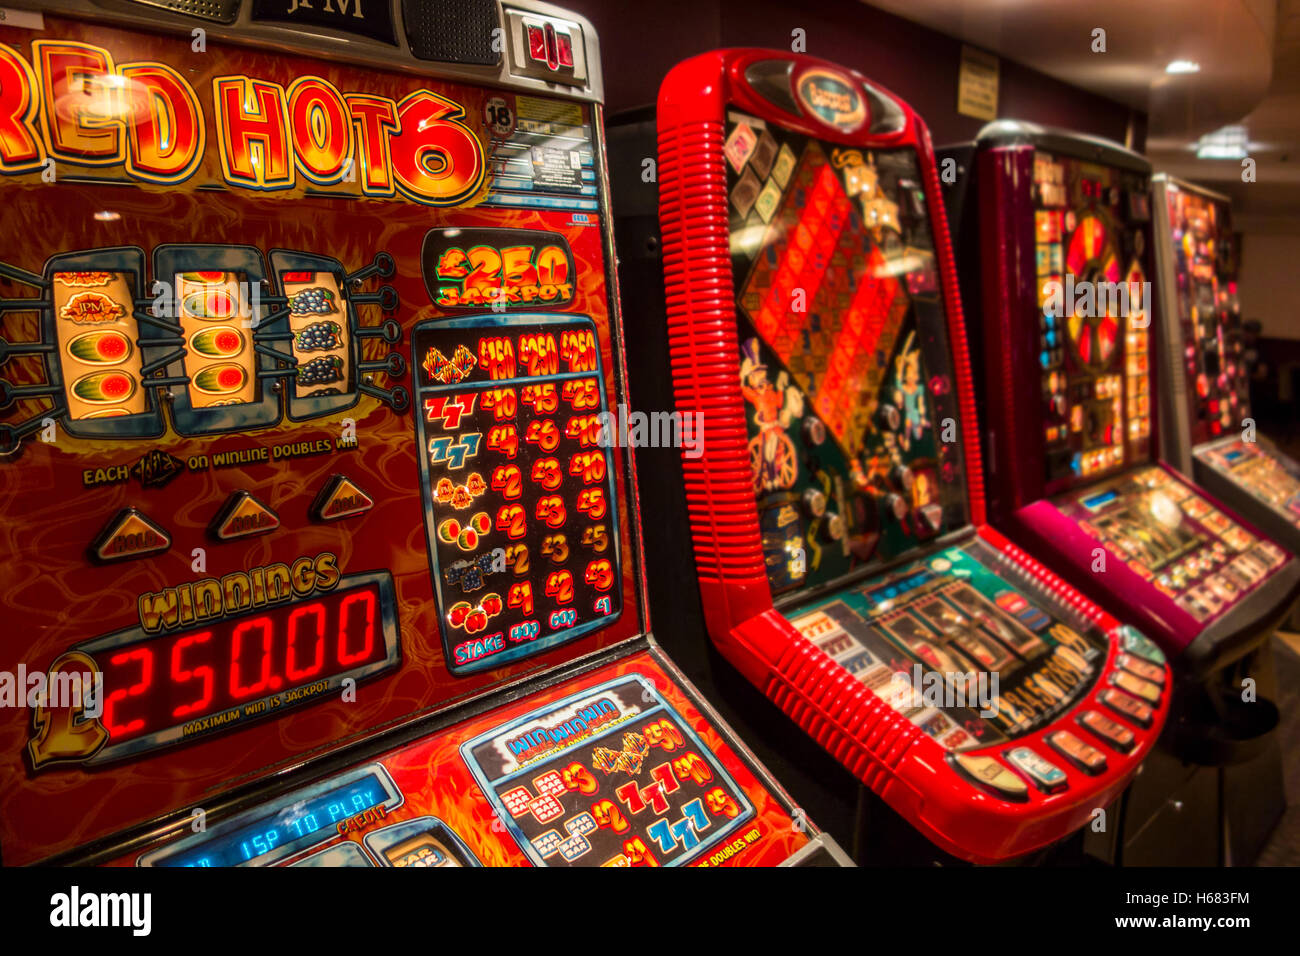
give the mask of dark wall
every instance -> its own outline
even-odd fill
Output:
[[[588,17],[597,28],[601,44],[607,106],[611,113],[653,104],[663,75],[676,63],[692,55],[725,46],[753,46],[790,49],[792,29],[805,30],[806,52],[856,69],[906,100],[928,123],[936,146],[971,138],[984,123],[956,112],[961,41],[852,0],[827,0],[804,10],[786,0],[662,0],[652,4],[625,0],[557,0]],[[1003,59],[1000,64],[999,116],[1060,126],[1124,142],[1131,112],[1129,108]],[[1144,114],[1134,113],[1134,149],[1144,148],[1146,125]]]

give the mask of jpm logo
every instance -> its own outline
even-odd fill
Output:
[[[340,16],[351,16],[358,19],[365,19],[362,11],[361,0],[337,0],[338,9],[336,10],[331,0],[323,0],[323,6],[320,11],[327,14],[336,14]],[[314,10],[310,0],[289,0],[288,14],[293,14],[301,10]]]

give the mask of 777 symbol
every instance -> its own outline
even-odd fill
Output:
[[[476,432],[461,435],[453,444],[454,436],[446,436],[432,439],[429,443],[430,464],[437,465],[446,462],[449,469],[454,470],[462,468],[467,461],[477,456],[483,434]]]

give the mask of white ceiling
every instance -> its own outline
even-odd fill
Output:
[[[1090,0],[1081,4],[1061,0],[868,0],[871,4],[1060,79],[1146,112],[1149,118],[1147,153],[1157,168],[1233,194],[1237,226],[1253,220],[1258,228],[1295,230],[1300,208],[1300,0]],[[1246,125],[1251,157],[1256,160],[1256,183],[1243,184],[1239,160],[1197,160],[1193,145],[1201,135],[1235,122]],[[1198,74],[1166,75],[1165,66],[1175,58],[1198,62]],[[1094,53],[1091,48],[1094,28],[1106,30],[1106,53]]]

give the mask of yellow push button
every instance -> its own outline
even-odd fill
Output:
[[[220,541],[232,540],[267,533],[280,527],[280,520],[275,512],[246,491],[238,491],[232,495],[217,514],[209,528],[211,534]]]
[[[336,521],[366,513],[374,507],[374,500],[363,491],[350,479],[341,474],[334,474],[326,483],[317,495],[310,509],[311,517],[317,521]]]
[[[1005,799],[1022,800],[1026,798],[1028,793],[1028,786],[1022,778],[991,757],[956,754],[953,759],[959,768],[972,780],[992,793]]]
[[[1130,694],[1152,703],[1157,703],[1161,695],[1161,690],[1159,686],[1127,671],[1118,671],[1112,675],[1111,682],[1117,687]]]
[[[171,546],[171,538],[167,531],[135,509],[128,508],[121,511],[110,520],[91,545],[91,553],[97,561],[106,562],[132,559],[166,551]]]

